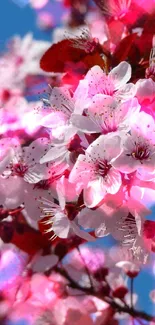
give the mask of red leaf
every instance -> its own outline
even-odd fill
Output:
[[[105,65],[104,61],[102,58],[100,54],[103,53],[101,46],[97,43],[93,51],[89,53],[85,49],[89,43],[89,39],[87,45],[87,40],[83,40],[83,42],[82,47],[77,48],[74,43],[75,43],[75,39],[70,39],[68,40],[66,39],[51,46],[45,53],[41,59],[40,64],[40,66],[44,71],[49,72],[55,72],[59,73],[66,72],[70,72],[71,69],[73,69],[72,72],[79,75],[79,71],[83,74],[87,72],[91,67],[95,65],[99,65],[102,69]],[[77,62],[79,64],[80,62],[80,66],[77,66]],[[81,72],[81,66],[83,70]]]
[[[16,231],[14,231],[14,235],[12,241],[11,239],[11,243],[12,243],[18,247],[18,248],[31,255],[32,255],[36,254],[39,250],[44,249],[48,249],[50,245],[49,241],[43,236],[42,235],[40,232],[33,229],[29,226],[28,225],[24,225],[24,231],[23,233],[19,233]]]
[[[132,47],[134,44],[137,37],[137,34],[135,33],[126,37],[122,40],[121,41],[118,46],[117,46],[113,56],[113,65],[117,65],[118,64],[122,61],[123,61],[127,60],[130,50],[131,52]]]
[[[65,39],[55,44],[53,44],[45,53],[41,59],[40,63],[40,67],[45,71],[50,72],[55,72],[60,73],[65,71],[65,67],[66,63],[71,62],[79,62],[82,58],[86,56],[86,52],[82,49],[76,48],[73,47],[73,44],[74,40],[71,40]]]

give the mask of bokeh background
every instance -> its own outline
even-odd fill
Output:
[[[36,11],[30,7],[27,0],[0,0],[0,51],[4,51],[8,40],[14,35],[19,35],[22,37],[27,33],[32,32],[35,39],[45,40],[52,41],[52,32],[45,32],[39,29],[36,23],[37,16],[41,10],[38,10]],[[149,269],[147,268],[142,271],[135,281],[135,291],[139,294],[138,304],[138,308],[145,311],[149,313],[155,313],[155,308],[150,299],[149,298],[149,292],[153,289],[155,289],[155,266],[154,269]],[[62,6],[62,3],[51,0],[49,4],[42,10],[47,10],[51,12],[56,26],[61,26],[61,17],[65,14],[65,10]],[[110,238],[106,238],[103,240],[98,239],[95,245],[105,247],[108,249],[112,243]],[[154,218],[155,208],[152,208],[152,219]],[[21,323],[17,325],[25,325]]]

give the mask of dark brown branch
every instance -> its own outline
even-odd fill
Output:
[[[126,306],[122,306],[120,305],[109,297],[104,296],[103,293],[100,292],[100,293],[95,292],[94,288],[91,287],[89,288],[84,287],[80,285],[73,279],[70,276],[65,269],[64,269],[57,267],[55,269],[56,273],[57,272],[67,279],[69,282],[68,286],[74,289],[77,289],[83,292],[87,295],[91,295],[96,297],[106,302],[117,312],[126,313],[134,318],[145,319],[143,320],[150,321],[155,321],[155,317],[148,314],[142,311],[138,311],[133,308]]]

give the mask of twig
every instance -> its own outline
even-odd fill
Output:
[[[155,321],[155,316],[152,316],[142,311],[138,311],[131,307],[127,306],[122,306],[120,305],[115,301],[108,297],[103,296],[103,294],[95,292],[94,289],[95,288],[87,288],[80,285],[73,279],[70,276],[65,269],[60,269],[59,267],[55,267],[55,271],[56,271],[64,277],[69,281],[69,283],[68,285],[74,289],[77,289],[82,291],[83,292],[87,295],[91,295],[96,297],[108,303],[115,311],[128,314],[129,315],[134,318],[144,319],[145,320],[150,322],[151,321]]]
[[[87,266],[84,258],[81,253],[79,246],[78,245],[77,249],[81,259],[85,268],[86,272],[86,273],[88,276],[90,284],[90,287],[93,288],[93,284],[91,276],[89,270]]]
[[[130,287],[131,293],[130,291],[131,295],[131,308],[133,308],[133,288],[134,280],[132,277],[130,283]]]

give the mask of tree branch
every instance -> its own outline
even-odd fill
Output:
[[[90,287],[91,288],[84,287],[80,285],[73,279],[70,276],[65,269],[59,268],[60,267],[55,267],[55,271],[57,272],[67,279],[69,282],[68,286],[69,286],[74,289],[77,289],[83,292],[87,295],[91,295],[100,299],[108,303],[116,312],[125,313],[129,315],[134,318],[137,318],[142,319],[148,321],[155,321],[155,316],[150,315],[142,311],[135,310],[133,307],[126,306],[122,306],[120,305],[115,301],[109,297],[104,296],[102,293],[99,293],[95,292],[94,288]]]

